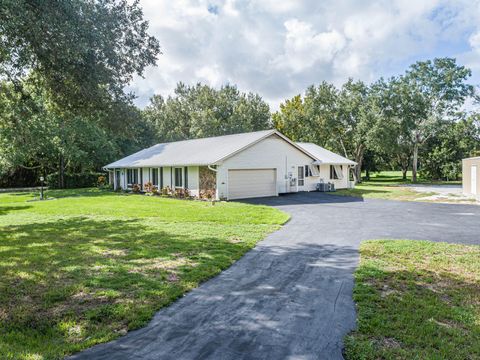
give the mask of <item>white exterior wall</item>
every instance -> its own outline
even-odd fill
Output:
[[[173,178],[171,178],[171,168],[169,167],[163,167],[163,187],[167,187],[173,188]]]
[[[141,188],[144,189],[145,182],[146,183],[150,181],[150,168],[142,168],[142,176],[143,174]]]
[[[188,191],[189,189],[191,195],[194,196],[199,196],[199,167],[197,166],[188,166]]]
[[[316,184],[322,180],[326,183],[330,182],[334,184],[336,189],[344,189],[349,188],[349,165],[342,165],[343,179],[330,179],[330,164],[325,164],[320,166],[320,176],[316,177],[308,177],[307,184],[308,182],[309,191],[316,190]]]
[[[297,177],[297,167],[311,164],[314,160],[276,135],[273,135],[227,159],[217,167],[217,199],[227,198],[228,194],[228,169],[276,169],[277,183],[277,192],[281,193],[297,191],[296,186],[290,188],[288,179],[289,175],[296,179]]]

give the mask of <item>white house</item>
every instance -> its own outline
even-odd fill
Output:
[[[295,143],[276,130],[267,130],[254,132],[158,144],[138,152],[105,166],[104,169],[108,170],[115,189],[128,189],[134,184],[141,185],[151,182],[160,188],[168,186],[172,188],[188,188],[192,195],[198,196],[202,190],[215,190],[216,199],[234,199],[254,197],[276,196],[281,193],[286,193],[315,190],[320,181],[334,183],[337,189],[353,187],[349,169],[357,164],[352,161],[312,143]]]

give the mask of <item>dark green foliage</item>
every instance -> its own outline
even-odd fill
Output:
[[[147,34],[148,24],[143,18],[143,14],[138,1],[112,0],[93,1],[81,0],[76,1],[68,0],[64,1],[46,0],[41,1],[25,0],[3,0],[0,9],[0,79],[7,79],[13,83],[16,91],[23,93],[22,84],[25,75],[33,71],[39,74],[52,98],[62,109],[77,112],[81,110],[90,111],[105,107],[113,100],[125,99],[123,89],[131,80],[134,74],[142,75],[145,66],[154,64],[160,51],[158,41]]]
[[[70,174],[68,173],[64,174],[64,188],[83,188],[97,186],[98,176],[106,176],[106,173],[96,172],[89,172],[87,173],[76,173]],[[58,172],[54,173],[48,174],[46,178],[46,184],[49,188],[56,189],[61,188],[59,180],[60,177]]]
[[[474,155],[475,150],[480,149],[480,136],[478,119],[474,117],[470,117],[453,123],[449,122],[445,122],[439,123],[436,136],[429,138],[424,145],[421,154],[421,163],[420,174],[425,178],[439,180],[457,179],[462,171],[461,159]]]
[[[455,176],[459,171],[459,159],[467,156],[478,147],[480,130],[478,126],[470,125],[463,130],[463,119],[468,116],[460,111],[466,100],[474,97],[474,87],[466,82],[471,74],[469,69],[457,64],[455,59],[447,58],[440,58],[429,61],[421,61],[411,65],[405,74],[387,80],[381,79],[369,86],[361,82],[347,81],[340,89],[324,81],[319,86],[310,86],[303,96],[298,95],[280,105],[280,109],[272,116],[273,124],[277,129],[296,141],[314,142],[351,159],[357,162],[356,177],[360,181],[360,171],[377,168],[402,170],[404,179],[409,168],[413,169],[413,182],[417,181],[416,169],[418,164],[423,165],[423,177],[437,179]]]
[[[174,96],[170,96],[166,99],[159,95],[153,96],[150,104],[144,111],[145,119],[154,127],[157,142],[166,142],[186,139],[216,136],[267,129],[271,127],[269,106],[265,103],[259,95],[251,93],[242,93],[234,86],[226,85],[217,90],[206,85],[197,84],[193,86],[188,86],[180,82],[176,87]]]

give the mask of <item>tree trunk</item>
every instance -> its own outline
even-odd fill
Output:
[[[370,173],[368,167],[366,170],[366,180],[370,180]]]
[[[402,178],[403,180],[407,180],[407,174],[408,168],[402,167]]]
[[[363,160],[363,156],[364,150],[362,145],[358,147],[355,154],[355,162],[357,162],[357,164],[355,168],[355,176],[357,184],[362,182],[361,173]]]
[[[417,141],[414,145],[413,152],[412,171],[412,182],[415,183],[417,182],[417,173],[418,159],[418,155],[419,145]]]

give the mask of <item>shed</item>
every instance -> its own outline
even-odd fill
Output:
[[[480,157],[473,157],[469,158],[462,159],[462,181],[463,193],[466,195],[480,197]]]

